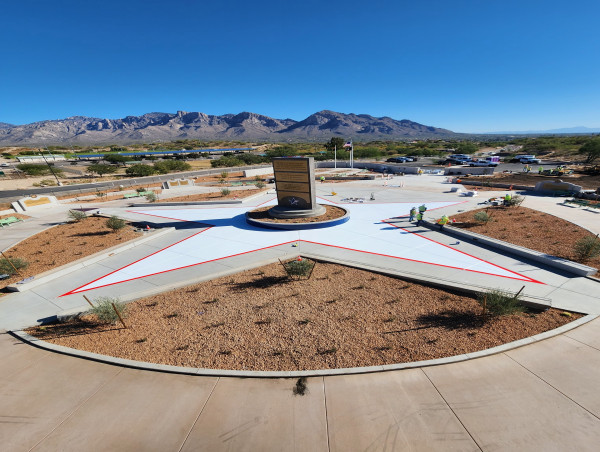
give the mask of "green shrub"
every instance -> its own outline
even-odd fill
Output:
[[[69,210],[68,215],[69,219],[75,221],[73,222],[78,222],[86,218],[87,218],[87,216],[85,212],[78,210]]]
[[[127,314],[127,307],[125,303],[120,301],[118,298],[104,297],[95,298],[93,304],[97,304],[89,312],[95,315],[99,321],[107,323],[115,323],[119,321],[119,318],[112,305],[113,303],[123,318],[125,318]]]
[[[474,214],[474,219],[479,222],[484,224],[492,220],[492,216],[490,215],[485,211],[479,211]]]
[[[150,165],[142,164],[135,164],[125,170],[127,175],[135,177],[140,177],[149,176],[155,173],[156,170]]]
[[[16,273],[13,265],[17,270],[24,269],[28,267],[29,263],[19,258],[0,258],[0,273],[12,275]]]
[[[283,264],[286,271],[289,276],[304,277],[310,275],[315,264],[314,261],[299,258],[295,260],[290,261]]]
[[[505,202],[506,205],[510,207],[514,206],[515,207],[519,207],[524,200],[524,197],[519,195],[513,195],[510,200],[506,201]]]
[[[156,202],[158,199],[157,195],[155,193],[151,192],[152,193],[148,193],[145,197],[147,201],[153,203],[151,202]]]
[[[229,173],[225,171],[224,171],[220,173],[220,175],[222,179],[226,179],[228,177]]]
[[[592,259],[600,255],[600,239],[598,239],[598,236],[587,236],[577,241],[574,247],[574,251],[575,259],[578,261],[584,262],[590,259]]]
[[[261,181],[259,181],[255,183],[255,186],[259,189],[263,189],[265,187],[265,183]]]
[[[483,307],[485,303],[485,310],[488,315],[493,316],[497,316],[508,315],[524,311],[525,309],[519,297],[515,297],[513,294],[497,289],[489,290],[491,291],[479,293],[477,301]]]
[[[126,225],[126,221],[116,216],[111,216],[106,222],[106,226],[110,229],[112,229],[114,233],[115,232],[125,227]]]
[[[221,194],[222,196],[226,196],[230,194],[231,192],[228,188],[225,188],[221,189]]]

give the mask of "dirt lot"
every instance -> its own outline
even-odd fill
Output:
[[[278,263],[136,301],[130,304],[127,327],[96,325],[91,314],[80,321],[31,329],[30,333],[57,344],[123,358],[190,367],[253,370],[301,370],[368,366],[416,361],[460,354],[488,348],[558,327],[580,316],[575,314],[568,316],[554,309],[539,314],[531,312],[496,318],[483,324],[480,305],[472,298],[369,272],[332,264],[317,263],[310,281],[290,281]]]
[[[556,181],[560,180],[582,186],[585,190],[595,190],[600,188],[600,176],[593,176],[581,174],[566,175],[558,177],[544,176],[534,173],[524,174],[526,173],[496,173],[491,177],[473,177],[469,178],[461,177],[463,184],[467,185],[469,179],[476,181],[487,181],[501,183],[520,185],[534,186],[541,181]],[[481,190],[486,188],[478,186],[474,188]]]

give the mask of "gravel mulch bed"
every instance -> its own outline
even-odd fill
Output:
[[[574,248],[577,241],[584,237],[592,235],[589,231],[560,218],[535,210],[524,207],[510,207],[498,206],[465,212],[451,217],[458,222],[451,225],[531,249],[575,261]],[[493,220],[485,224],[474,221],[474,215],[481,211],[487,211]],[[595,258],[583,263],[596,268],[600,268],[600,258]]]
[[[243,190],[230,190],[230,194],[224,195],[220,192],[214,192],[194,194],[168,198],[163,198],[162,201],[169,202],[184,202],[199,201],[214,200],[237,199],[242,199],[261,192],[266,191],[266,189],[245,189]]]
[[[131,302],[125,328],[114,325],[98,325],[91,314],[73,322],[29,329],[27,333],[60,345],[123,358],[171,365],[219,369],[260,370],[290,370],[323,369],[381,365],[439,358],[477,351],[526,337],[560,326],[582,316],[551,310],[540,313],[530,312],[495,318],[483,324],[480,305],[473,298],[365,271],[327,263],[316,264],[311,280],[289,280],[280,264],[274,264]]]
[[[273,206],[264,207],[248,212],[248,216],[253,219],[267,222],[280,223],[306,223],[321,222],[335,219],[343,217],[347,212],[343,209],[335,206],[327,205],[323,205],[326,211],[322,216],[287,219],[275,218],[269,215],[269,211]]]
[[[503,183],[519,185],[535,186],[538,182],[545,181],[556,181],[561,180],[565,182],[581,185],[585,189],[596,189],[600,187],[600,176],[594,176],[582,174],[576,174],[560,176],[544,176],[533,172],[528,174],[522,173],[496,173],[491,177],[470,177],[458,176],[461,180],[463,184],[468,184],[469,179],[476,181],[488,181],[498,183]],[[480,190],[485,187],[475,187]],[[503,190],[496,187],[495,190]]]
[[[10,258],[19,258],[29,263],[28,268],[20,270],[22,276],[14,275],[8,279],[0,281],[0,290],[27,277],[36,275],[90,255],[102,250],[131,240],[140,237],[143,233],[135,232],[133,227],[127,226],[116,233],[106,227],[107,219],[102,217],[88,217],[81,221],[69,223],[50,228],[24,240],[3,253]]]

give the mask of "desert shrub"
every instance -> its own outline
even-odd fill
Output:
[[[85,212],[78,210],[69,210],[68,215],[69,219],[75,221],[73,222],[78,222],[86,218],[87,216]]]
[[[135,164],[125,170],[127,176],[140,177],[149,176],[155,173],[156,170],[151,166],[143,164]]]
[[[315,264],[312,260],[298,258],[298,259],[291,261],[287,262],[283,264],[286,271],[289,276],[306,277],[311,273]]]
[[[574,246],[574,254],[576,260],[584,262],[590,259],[592,259],[600,255],[600,239],[598,239],[598,236],[586,236],[576,242]]]
[[[513,207],[511,206],[517,207],[521,205],[524,200],[524,197],[519,195],[513,195],[510,200],[504,203],[508,206],[511,207]]]
[[[32,184],[32,185],[36,187],[47,186],[56,186],[57,184],[58,183],[54,180],[50,179],[44,179],[40,181],[40,182]]]
[[[492,216],[490,215],[485,211],[479,211],[474,214],[474,219],[479,222],[484,224],[492,220]]]
[[[226,188],[222,188],[224,189],[221,189],[221,194],[222,196],[226,196],[230,194],[231,193],[230,189]]]
[[[259,181],[255,183],[255,186],[259,189],[263,189],[265,187],[265,183],[261,181]]]
[[[519,297],[515,297],[513,294],[497,289],[493,289],[489,291],[480,293],[477,298],[478,303],[483,307],[485,303],[486,314],[493,316],[497,316],[508,315],[524,311],[525,309]]]
[[[0,273],[12,275],[16,273],[15,268],[18,270],[28,268],[29,263],[19,258],[0,258]]]
[[[228,177],[229,173],[225,171],[224,171],[220,173],[220,175],[222,179],[226,179]]]
[[[107,227],[115,232],[125,227],[126,225],[126,221],[116,216],[111,216],[111,217],[107,219],[106,224]]]
[[[158,199],[157,195],[153,192],[149,192],[145,197],[148,202],[156,202]]]
[[[96,304],[89,312],[95,315],[99,321],[107,323],[115,323],[119,321],[119,318],[112,305],[113,303],[123,318],[127,316],[127,307],[125,303],[120,301],[118,298],[105,297],[101,297],[94,299],[94,304]]]

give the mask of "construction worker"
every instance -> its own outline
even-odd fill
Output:
[[[542,173],[544,170],[542,166],[541,165],[538,169],[538,174],[542,174]]]
[[[438,219],[438,224],[440,228],[440,230],[443,230],[444,226],[450,221],[449,217],[447,215],[443,215],[439,221]]]
[[[416,226],[420,226],[423,219],[423,213],[419,211],[419,212],[416,216],[417,221]]]
[[[509,205],[512,198],[511,194],[509,193],[507,193],[504,198],[504,205],[507,206]]]
[[[409,217],[409,222],[412,222],[414,220],[415,216],[417,213],[417,209],[416,207],[412,207],[410,210]]]
[[[419,213],[424,214],[427,209],[426,205],[425,204],[421,204],[423,205],[420,205],[418,209],[419,211]]]

